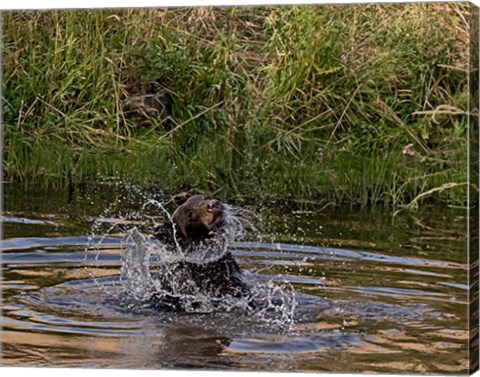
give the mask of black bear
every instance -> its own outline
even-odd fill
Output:
[[[240,268],[230,251],[223,244],[214,242],[227,225],[227,208],[221,201],[202,195],[194,195],[187,193],[181,193],[172,198],[173,202],[178,205],[167,224],[157,226],[154,230],[154,236],[173,253],[182,253],[188,258],[168,264],[168,270],[164,271],[160,277],[162,291],[154,296],[161,305],[177,310],[185,310],[184,298],[195,296],[209,297],[214,307],[214,301],[220,302],[228,298],[250,297],[250,290],[242,278],[242,273]],[[211,248],[210,255],[218,252],[218,258],[207,258],[207,260],[189,260],[188,256],[194,255],[201,248]],[[252,307],[251,302],[248,307]]]

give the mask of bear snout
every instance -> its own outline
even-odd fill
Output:
[[[207,203],[207,211],[209,212],[216,213],[220,213],[224,211],[225,209],[224,205],[219,201],[215,199],[211,200],[210,199]]]

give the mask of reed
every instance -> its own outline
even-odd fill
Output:
[[[383,204],[395,207],[431,200],[458,205],[466,204],[468,104],[467,72],[468,64],[468,3],[440,4],[384,4],[380,5],[201,8],[89,11],[15,12],[3,14],[3,60],[4,172],[6,180],[21,181],[27,186],[64,186],[70,183],[94,183],[99,179],[113,177],[169,191],[191,188],[224,196],[306,199],[365,206]],[[173,120],[131,118],[126,111],[129,87],[159,85],[173,95]]]

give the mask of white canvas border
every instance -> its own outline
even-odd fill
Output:
[[[400,3],[405,1],[393,0],[384,0],[380,1],[364,0],[319,0],[315,1],[307,0],[136,0],[69,0],[17,0],[9,2],[8,0],[3,0],[0,4],[0,10],[31,9],[69,9],[80,8],[84,9],[89,8],[129,8],[133,7],[137,8],[146,7],[163,7],[172,6],[176,7],[183,6],[208,6],[231,5],[283,5],[306,4],[340,4],[371,3]],[[421,1],[415,0],[410,1],[411,2],[457,2],[459,1],[439,0],[425,0]],[[475,5],[480,6],[480,0],[471,0]]]

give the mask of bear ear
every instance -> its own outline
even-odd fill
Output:
[[[192,195],[192,194],[187,192],[183,192],[175,195],[172,197],[173,202],[179,206],[186,202]]]

